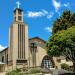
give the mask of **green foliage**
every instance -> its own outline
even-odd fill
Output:
[[[71,27],[74,26],[75,26],[75,13],[71,13],[69,10],[65,10],[60,18],[57,19],[53,24],[53,31],[52,29],[53,33],[53,34],[61,30],[66,30],[66,29]]]
[[[21,69],[17,68],[16,69],[15,71],[17,72],[21,72]]]
[[[71,13],[71,12],[67,10],[63,12],[62,16],[55,21],[53,25],[53,29],[52,32],[53,30],[52,34],[53,32],[52,37],[51,35],[47,43],[47,51],[48,55],[53,56],[58,56],[63,55],[69,58],[73,63],[74,66],[75,62],[75,13]],[[75,65],[74,67],[74,73],[75,71]]]
[[[21,72],[21,70],[17,68],[15,68],[17,69],[10,72],[6,73],[6,75],[23,75],[19,72]]]
[[[30,69],[29,73],[32,74],[41,73],[40,69],[39,69],[34,68]]]
[[[62,65],[61,63],[61,68],[67,70],[71,69],[70,68],[67,64],[63,63]]]
[[[49,38],[47,45],[48,47],[47,51],[49,55],[56,56],[58,56],[62,54],[62,53],[65,54],[66,52],[66,54],[69,58],[69,54],[71,53],[72,56],[72,53],[75,53],[75,26],[73,26],[67,29],[68,30],[63,30],[59,32],[58,32]],[[72,52],[70,52],[70,51],[71,51]]]
[[[17,68],[17,69],[10,72],[6,73],[6,75],[28,75],[32,74],[41,73],[41,70],[36,68],[33,68],[29,69],[29,71],[22,72],[21,70]]]

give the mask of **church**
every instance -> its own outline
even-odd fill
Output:
[[[63,60],[66,64],[66,62],[65,58],[61,56],[62,57],[53,57],[53,58],[47,55],[46,50],[46,41],[45,41],[42,39],[38,37],[29,38],[28,35],[28,26],[25,22],[24,24],[23,17],[23,10],[19,8],[16,8],[14,11],[14,21],[12,25],[10,26],[9,31],[9,41],[8,48],[5,49],[0,52],[0,72],[5,71],[9,71],[13,70],[17,68],[23,68],[24,66],[30,68],[38,67],[45,68],[45,67],[48,68],[61,68],[60,65],[61,62],[59,61]],[[71,66],[72,64],[72,62],[67,63]]]

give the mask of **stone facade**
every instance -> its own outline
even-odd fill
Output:
[[[38,37],[36,37],[29,39],[28,36],[28,26],[27,24],[23,22],[23,10],[22,10],[18,8],[17,7],[14,11],[14,22],[11,26],[9,30],[9,43],[8,48],[7,48],[0,52],[0,63],[1,61],[0,66],[0,71],[8,71],[18,68],[29,67],[27,68],[35,67],[50,68],[61,68],[59,62],[57,62],[57,59],[59,58],[55,57],[51,57],[47,55],[46,50],[46,41],[45,41]],[[64,64],[65,62],[66,64],[66,62],[65,58],[62,60],[65,60]],[[71,64],[70,66],[73,65],[71,61],[70,65]],[[62,61],[61,62],[62,64]]]

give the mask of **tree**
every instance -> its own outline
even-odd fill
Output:
[[[75,26],[73,26],[65,30],[62,30],[51,36],[48,41],[47,46],[48,47],[47,52],[48,54],[54,56],[58,56],[63,55],[67,57],[73,62],[74,68],[74,73],[75,71]]]
[[[66,30],[66,29],[71,27],[74,26],[75,26],[75,13],[71,13],[69,10],[65,10],[60,18],[57,19],[53,24],[53,31],[52,29],[53,33],[53,34],[61,30]]]
[[[60,18],[59,18],[53,23],[53,27],[52,32],[53,33],[51,37],[49,39],[47,43],[47,49],[48,47],[47,52],[50,56],[52,55],[53,56],[58,56],[63,55],[67,57],[73,62],[74,68],[74,74],[75,72],[75,13],[71,13],[70,11],[66,10],[65,10]]]

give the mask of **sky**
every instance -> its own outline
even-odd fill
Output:
[[[17,5],[16,2],[19,1],[20,3],[20,8],[23,9],[24,15],[24,23],[27,23],[28,25],[28,34],[29,38],[36,37],[36,36],[42,38],[42,39],[47,41],[50,36],[51,36],[53,23],[56,19],[60,17],[63,11],[67,9],[72,10],[70,11],[75,12],[75,0],[0,0],[0,51],[7,47],[8,47],[9,39],[9,29],[12,24],[14,19],[13,16],[13,12],[16,7],[17,9]]]

